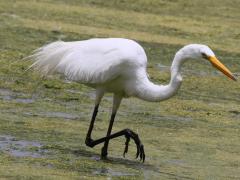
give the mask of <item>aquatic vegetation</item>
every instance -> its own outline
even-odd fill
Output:
[[[236,0],[215,2],[210,0],[196,1],[169,1],[141,0],[137,2],[115,0],[110,2],[102,0],[92,1],[61,0],[31,1],[26,0],[20,1],[9,0],[0,2],[0,114],[0,178],[59,179],[104,179],[108,177],[114,179],[172,179],[240,179],[240,146],[239,142],[240,116],[240,82],[231,82],[208,65],[199,63],[186,63],[183,68],[184,81],[181,89],[173,99],[159,103],[149,103],[132,98],[124,100],[119,110],[113,132],[128,127],[133,129],[139,133],[146,147],[146,162],[142,164],[132,158],[135,154],[134,144],[130,143],[129,152],[125,160],[122,155],[124,139],[120,138],[110,142],[110,158],[107,162],[99,159],[100,146],[93,149],[86,147],[84,143],[86,133],[93,107],[94,90],[77,83],[71,83],[56,75],[48,78],[41,78],[37,72],[25,71],[31,63],[22,59],[30,54],[34,49],[54,40],[61,39],[69,41],[97,37],[121,36],[135,39],[143,45],[149,58],[148,72],[152,80],[157,83],[168,83],[170,75],[168,69],[173,55],[183,44],[195,42],[207,44],[215,51],[217,56],[236,74],[240,73],[239,48],[239,4]],[[111,103],[111,94],[104,98],[97,120],[93,137],[101,137],[105,135],[108,122]]]

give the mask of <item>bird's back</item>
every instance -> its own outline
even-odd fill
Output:
[[[44,74],[55,72],[63,73],[68,79],[79,82],[89,84],[99,84],[104,83],[113,79],[121,75],[125,75],[131,71],[133,72],[139,68],[146,68],[147,59],[145,53],[143,49],[139,44],[134,41],[126,39],[118,38],[107,38],[103,39],[99,38],[100,39],[92,39],[88,40],[71,42],[67,42],[59,41],[51,43],[38,49],[31,57],[35,62],[32,66],[34,67]]]

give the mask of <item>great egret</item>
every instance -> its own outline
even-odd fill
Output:
[[[99,38],[80,41],[70,42],[57,41],[44,46],[36,50],[31,57],[35,62],[31,65],[44,75],[56,72],[64,74],[70,80],[85,84],[96,89],[96,94],[95,105],[85,142],[87,146],[92,147],[100,143],[104,143],[101,153],[101,157],[106,158],[108,149],[109,140],[121,136],[126,136],[126,141],[123,155],[128,152],[129,139],[133,139],[137,148],[136,158],[140,158],[144,163],[145,157],[144,146],[136,133],[129,129],[125,129],[121,131],[111,134],[113,123],[122,98],[133,96],[148,101],[160,101],[165,100],[173,96],[177,91],[181,85],[182,79],[180,72],[181,67],[186,59],[205,59],[209,61],[220,71],[233,80],[236,80],[232,73],[217,59],[213,52],[207,45],[195,44],[186,45],[175,54],[171,68],[171,79],[169,85],[156,85],[149,80],[147,72],[147,58],[144,50],[139,44],[132,40],[119,38]],[[114,94],[111,118],[106,137],[95,140],[91,139],[91,135],[101,100],[105,92],[110,92]]]

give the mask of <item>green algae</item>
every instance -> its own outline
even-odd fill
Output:
[[[213,12],[204,9],[205,14],[199,13],[203,10],[202,5],[198,7],[187,1],[186,6],[193,7],[187,9],[179,15],[173,12],[172,17],[185,18],[195,12],[192,21],[206,17],[214,18],[219,22],[218,18],[223,18],[224,21],[232,21],[232,36],[226,36],[228,30],[226,26],[219,25],[221,30],[221,36],[208,29],[204,31],[199,28],[194,32],[187,32],[171,27],[151,26],[147,27],[151,22],[142,23],[129,26],[129,21],[123,19],[109,23],[107,14],[116,9],[123,11],[124,13],[136,11],[142,15],[146,12],[162,15],[169,15],[169,9],[174,9],[176,13],[184,5],[183,1],[158,1],[167,9],[159,12],[159,3],[155,1],[140,1],[129,6],[123,1],[115,1],[107,3],[103,1],[45,1],[40,3],[34,2],[35,8],[31,9],[32,2],[24,1],[20,9],[16,8],[15,1],[10,0],[6,2],[0,2],[0,63],[0,136],[13,137],[18,141],[35,142],[41,146],[32,145],[26,149],[20,147],[14,144],[8,147],[23,153],[27,151],[30,156],[16,156],[0,149],[0,177],[7,179],[147,179],[240,179],[240,147],[239,142],[240,114],[240,82],[232,82],[219,73],[205,62],[187,62],[183,68],[184,81],[177,95],[167,101],[156,103],[145,102],[134,98],[124,99],[115,122],[113,132],[129,127],[138,133],[144,143],[146,151],[146,162],[143,164],[134,159],[136,151],[134,143],[130,143],[129,152],[124,160],[122,156],[125,139],[120,138],[110,142],[109,157],[107,161],[100,160],[101,145],[92,149],[84,145],[85,137],[93,108],[94,98],[94,90],[77,83],[70,83],[58,76],[43,78],[36,72],[26,70],[31,62],[22,59],[30,54],[35,49],[49,42],[60,39],[67,40],[77,40],[95,37],[94,32],[87,32],[63,31],[59,29],[39,29],[28,27],[21,23],[31,17],[36,20],[40,18],[65,23],[73,23],[101,28],[123,29],[127,31],[138,29],[150,33],[159,33],[167,36],[182,37],[194,42],[230,42],[236,46],[240,41],[232,37],[237,35],[235,20],[239,15],[239,11],[235,11],[237,4],[222,1],[225,6],[215,2]],[[148,71],[151,79],[156,83],[166,84],[169,80],[169,68],[174,54],[183,45],[169,42],[169,44],[152,41],[139,41],[145,49],[149,59]],[[93,134],[94,138],[103,137],[106,133],[111,105],[111,95],[107,93],[100,108]],[[224,52],[222,48],[214,50],[217,56],[234,72],[239,73],[240,69],[239,53],[230,51],[228,46]],[[99,13],[107,12],[97,19],[93,17],[85,18],[74,14],[74,5],[83,5],[82,9],[97,6]],[[52,12],[46,7],[46,14],[42,16],[43,8],[48,4],[57,8]],[[219,15],[218,8],[230,8]],[[64,4],[69,8],[69,13],[61,10]],[[30,155],[41,151],[43,156],[32,156]],[[213,2],[208,0],[204,0],[204,4]],[[158,68],[164,65],[164,70]],[[204,38],[202,30],[206,34]],[[212,37],[212,41],[207,38]]]

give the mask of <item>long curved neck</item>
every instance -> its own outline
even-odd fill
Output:
[[[183,58],[181,53],[180,51],[175,55],[171,68],[171,79],[169,84],[165,85],[157,85],[153,83],[147,78],[145,80],[143,84],[141,85],[140,92],[138,92],[138,97],[147,101],[161,101],[169,98],[176,94],[177,90],[180,88],[182,80],[181,74],[180,73],[181,67],[185,59],[186,58]]]

